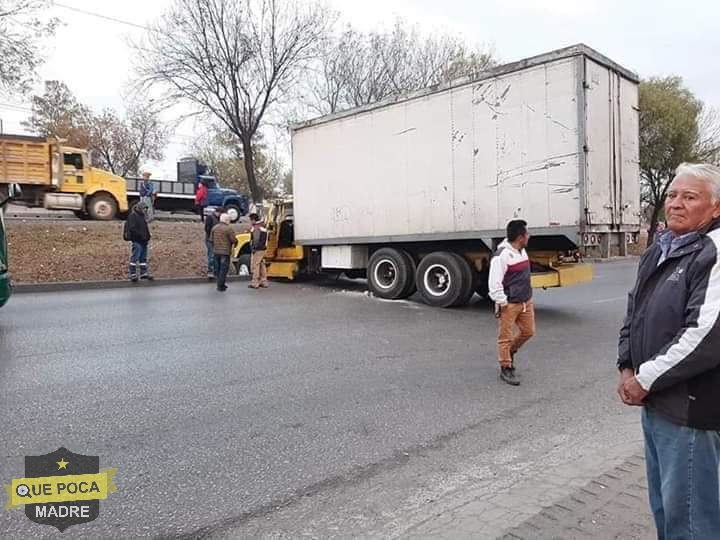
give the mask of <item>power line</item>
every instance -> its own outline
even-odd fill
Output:
[[[67,5],[58,2],[54,2],[55,6],[72,11],[94,17],[136,28],[151,32],[162,33],[157,30],[150,27],[124,20],[113,17],[90,11]]]
[[[24,112],[31,113],[34,111],[30,108],[26,107],[9,103],[5,104],[6,103],[0,103],[0,108],[3,109],[15,112]]]

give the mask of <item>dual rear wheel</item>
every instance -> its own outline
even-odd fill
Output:
[[[451,307],[466,305],[476,291],[481,293],[487,289],[487,278],[483,282],[483,275],[474,271],[466,259],[457,253],[449,252],[435,252],[425,255],[417,265],[415,259],[405,250],[394,248],[380,248],[370,258],[367,271],[369,288],[378,297],[388,299],[399,299],[406,298],[418,291],[427,304],[438,307]]]

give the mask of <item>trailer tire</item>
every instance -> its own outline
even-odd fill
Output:
[[[434,252],[423,257],[417,267],[416,278],[417,287],[425,302],[431,306],[447,308],[456,305],[464,299],[467,294],[467,272],[457,254],[449,252]]]
[[[410,290],[409,281],[414,281],[412,261],[408,255],[401,250],[390,248],[382,248],[374,252],[370,258],[367,272],[369,289],[375,296],[386,299],[398,299],[407,297]]]
[[[251,277],[251,254],[241,254],[235,263],[235,268],[237,275]]]
[[[461,268],[463,274],[462,281],[462,291],[458,299],[453,305],[453,307],[458,307],[467,305],[475,292],[474,286],[475,284],[475,275],[468,261],[461,255],[457,253],[453,253]]]
[[[105,194],[98,194],[91,197],[91,198],[87,205],[88,212],[92,219],[96,220],[109,221],[116,218],[118,210],[118,206],[115,200],[112,196]]]

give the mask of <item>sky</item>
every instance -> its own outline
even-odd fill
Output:
[[[363,30],[388,28],[398,16],[428,32],[445,32],[464,37],[471,45],[491,47],[501,64],[578,43],[585,43],[643,77],[677,74],[683,77],[687,86],[709,106],[720,108],[720,71],[716,66],[713,51],[720,51],[720,33],[716,27],[720,17],[720,3],[712,0],[688,0],[684,2],[660,0],[438,0],[325,0],[340,15],[340,24],[348,22]],[[136,27],[73,11],[69,7],[92,12],[141,26],[153,21],[171,4],[172,0],[63,0],[47,12],[63,21],[55,37],[47,42],[45,63],[39,71],[39,80],[62,79],[81,101],[96,110],[109,107],[122,111],[124,93],[132,77],[132,52],[127,40],[140,38],[144,31]],[[188,154],[188,147],[203,130],[203,125],[187,121],[173,132],[163,162],[148,165],[156,178],[175,179],[175,160]],[[21,122],[29,113],[28,102],[0,97],[0,115],[5,133],[23,133]]]

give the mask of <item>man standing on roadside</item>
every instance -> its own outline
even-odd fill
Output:
[[[204,223],[205,237],[205,242],[207,253],[207,274],[208,280],[216,279],[215,257],[213,249],[212,236],[212,230],[220,221],[220,216],[224,210],[222,207],[216,207],[211,215],[208,216]]]
[[[200,217],[200,221],[203,222],[205,219],[204,211],[206,204],[208,192],[208,189],[204,180],[200,180],[196,191],[195,198],[195,203],[197,211]]]
[[[506,231],[507,237],[499,246],[491,261],[489,277],[489,296],[496,304],[496,316],[499,320],[498,329],[498,357],[500,365],[500,377],[506,383],[515,386],[521,384],[514,364],[515,353],[535,334],[534,304],[532,300],[531,271],[530,262],[525,250],[530,238],[526,222],[522,220],[512,220],[507,224]],[[519,328],[519,333],[515,334],[515,326]]]
[[[620,333],[617,365],[620,372],[618,394],[626,405],[643,406],[642,415],[650,505],[660,539],[692,538],[701,539],[720,538],[720,168],[703,164],[682,164],[678,168],[666,195],[665,210],[668,228],[645,253],[640,262],[636,283],[629,296],[625,321]]]
[[[247,286],[253,289],[264,288],[268,288],[267,273],[265,259],[267,247],[268,232],[264,224],[257,213],[253,213],[249,215],[251,222],[251,248],[252,252],[251,263],[251,271],[252,275],[251,284]]]
[[[152,276],[149,272],[147,259],[148,255],[148,247],[151,237],[146,219],[146,210],[144,202],[140,201],[134,205],[132,210],[129,214],[125,223],[123,234],[124,240],[131,242],[131,254],[129,264],[129,280],[135,283],[140,279],[154,280]]]
[[[142,174],[143,178],[140,184],[139,190],[140,200],[145,205],[146,220],[148,223],[154,221],[154,202],[156,197],[154,184],[150,181],[151,173],[147,171]]]
[[[223,292],[227,290],[226,281],[232,249],[237,240],[235,232],[230,224],[230,216],[224,213],[219,216],[219,223],[213,227],[211,233],[212,243],[215,260],[214,265],[216,278],[217,290]]]

